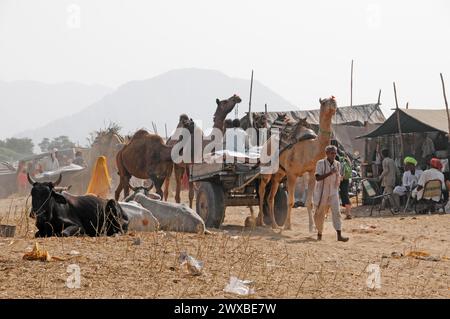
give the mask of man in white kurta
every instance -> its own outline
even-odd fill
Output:
[[[420,178],[418,182],[418,186],[412,194],[412,196],[417,198],[417,200],[422,199],[423,195],[424,188],[427,182],[431,180],[440,180],[441,182],[442,191],[446,191],[446,187],[444,175],[441,171],[442,169],[442,164],[438,158],[432,158],[430,162],[430,169],[424,171]],[[430,198],[434,201],[439,202],[441,196],[437,196]]]
[[[406,195],[408,192],[413,190],[417,186],[419,179],[424,171],[416,168],[417,162],[418,161],[411,157],[407,157],[404,159],[405,171],[402,180],[402,185],[396,186],[393,191],[393,197],[395,201],[397,206],[399,205],[400,201],[400,197]]]
[[[313,199],[315,210],[314,219],[316,227],[318,231],[318,240],[322,240],[322,234],[326,212],[331,208],[333,225],[337,233],[337,240],[347,242],[348,238],[341,236],[341,223],[339,205],[339,186],[341,181],[340,168],[340,163],[335,160],[337,150],[335,146],[330,145],[325,148],[327,157],[317,162],[315,174],[316,182]]]

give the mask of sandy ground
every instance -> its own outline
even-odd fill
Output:
[[[343,221],[343,233],[351,238],[347,243],[337,242],[330,218],[326,222],[324,237],[320,243],[315,240],[315,235],[308,232],[306,208],[293,209],[293,231],[275,232],[267,227],[260,227],[255,230],[244,229],[244,220],[249,213],[247,208],[239,207],[227,208],[223,229],[213,231],[213,235],[202,235],[166,232],[129,234],[117,237],[87,238],[59,238],[33,239],[35,228],[32,220],[25,216],[25,198],[11,198],[0,201],[0,224],[16,224],[17,228],[15,238],[0,238],[0,298],[228,298],[240,297],[223,291],[231,276],[253,281],[255,293],[245,298],[450,298],[450,231],[450,215],[391,215],[387,211],[369,218],[367,206],[354,209],[355,219]],[[36,241],[53,256],[61,257],[66,260],[45,262],[23,260],[23,254],[30,251]],[[205,263],[201,276],[193,276],[179,264],[178,257],[182,251]],[[80,266],[81,284],[79,290],[66,287],[67,267],[72,264]],[[367,270],[370,263],[380,268],[381,288],[370,289],[367,284],[369,274]],[[432,260],[424,260],[405,255],[411,251],[429,252]],[[133,244],[139,236],[140,244]]]

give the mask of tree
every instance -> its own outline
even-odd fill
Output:
[[[41,152],[48,152],[49,148],[50,142],[49,138],[43,138],[43,140],[38,144],[39,148],[40,146]]]
[[[2,147],[13,151],[20,154],[27,155],[33,154],[33,149],[34,145],[31,139],[29,138],[8,138],[3,142],[1,143]]]
[[[74,148],[76,144],[69,140],[68,136],[60,136],[55,138],[48,144],[48,146],[47,151],[51,150],[55,148],[60,150],[63,149],[65,149]]]

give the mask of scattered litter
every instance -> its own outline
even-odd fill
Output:
[[[187,255],[187,253],[186,252],[182,252],[179,258],[180,266],[185,268],[189,273],[195,276],[201,275],[203,267],[203,262],[197,260],[191,256]]]
[[[437,256],[431,256],[428,252],[422,251],[411,251],[407,253],[406,256],[415,258],[420,260],[433,261],[441,261],[441,258]]]
[[[135,237],[137,238],[133,238],[133,245],[140,245],[141,244],[141,240],[140,237]]]
[[[69,253],[69,255],[80,255],[80,252],[79,252],[75,250],[71,250]]]
[[[392,258],[400,258],[404,256],[402,253],[396,252],[392,252],[391,255]]]
[[[255,292],[253,288],[248,287],[248,285],[252,283],[252,281],[245,280],[241,280],[236,277],[232,276],[229,283],[224,289],[225,292],[227,292],[236,294],[241,295],[247,295],[254,294]]]
[[[386,231],[383,231],[377,230],[377,226],[371,225],[360,225],[359,228],[355,229],[352,229],[352,232],[355,233],[360,233],[362,234],[371,233],[379,234]]]
[[[234,240],[238,239],[240,237],[236,235],[237,236],[231,236],[230,238]]]
[[[427,257],[431,255],[427,252],[423,251],[411,251],[407,253],[406,256],[413,257]]]
[[[53,260],[60,261],[64,261],[65,259],[60,257],[52,256],[46,250],[42,250],[37,242],[34,245],[34,246],[32,251],[27,253],[26,252],[22,259],[29,260],[52,261]]]

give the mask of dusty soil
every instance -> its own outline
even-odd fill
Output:
[[[213,235],[202,235],[166,232],[129,234],[117,237],[87,238],[59,238],[33,239],[35,228],[32,220],[27,217],[24,198],[11,198],[0,201],[0,224],[13,224],[17,226],[15,238],[0,238],[0,298],[224,298],[240,297],[223,291],[231,276],[253,281],[254,294],[246,298],[450,298],[450,231],[450,215],[391,215],[386,211],[371,218],[367,207],[359,207],[353,211],[357,218],[343,221],[343,233],[351,238],[347,243],[337,242],[330,218],[326,222],[324,237],[320,243],[315,240],[315,235],[308,232],[306,208],[293,210],[293,230],[278,232],[266,227],[260,227],[254,230],[243,229],[244,221],[249,212],[245,207],[228,208],[222,229],[213,231]],[[45,262],[23,260],[23,255],[31,250],[36,241],[53,256],[61,257],[66,260]],[[205,263],[201,276],[190,275],[185,268],[180,267],[178,259],[182,251]],[[81,274],[81,287],[77,289],[66,288],[67,267],[72,264],[79,265]],[[368,275],[367,268],[371,263],[379,266],[381,273],[381,288],[371,289],[367,285]],[[428,261],[407,255],[411,251],[421,251],[430,254]],[[140,244],[134,244],[139,236]]]

